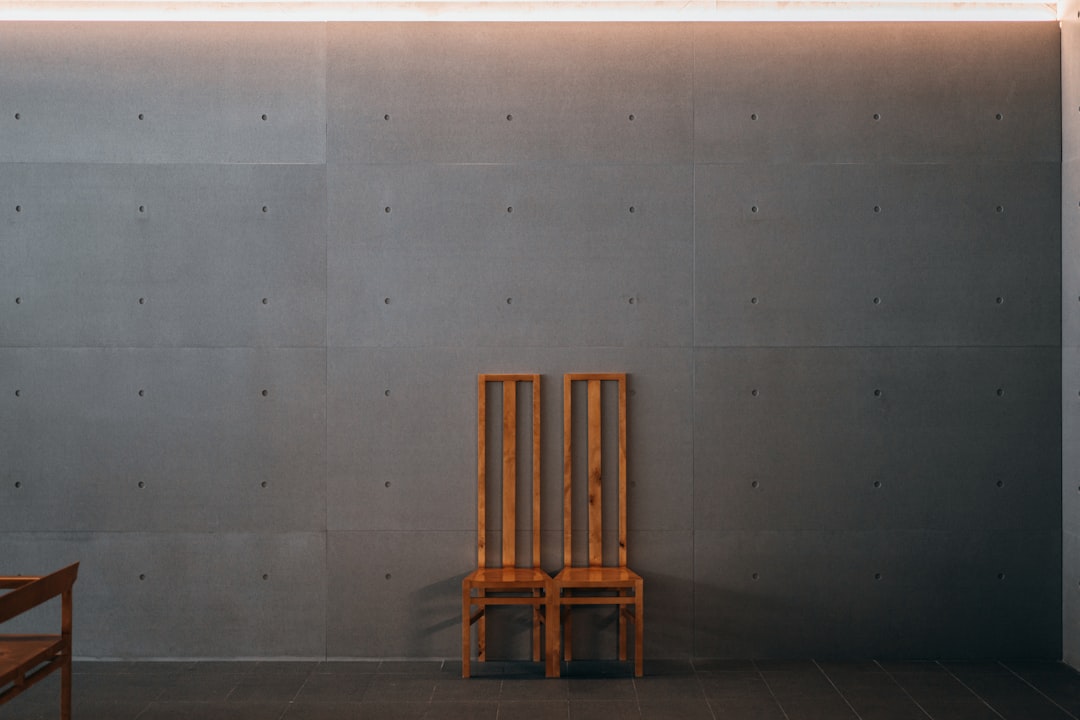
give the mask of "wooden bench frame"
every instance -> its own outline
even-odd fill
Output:
[[[52,635],[0,635],[0,705],[5,704],[56,671],[61,671],[61,720],[71,720],[72,587],[77,577],[79,563],[75,563],[49,575],[37,577],[0,577],[0,590],[10,590],[0,596],[0,624],[5,622],[56,597],[61,596],[61,633]]]

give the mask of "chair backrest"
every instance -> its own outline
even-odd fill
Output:
[[[564,425],[563,429],[564,447],[564,482],[563,545],[565,566],[573,566],[572,544],[573,484],[574,456],[572,422],[573,412],[572,391],[575,381],[587,384],[587,448],[586,461],[587,471],[588,567],[603,566],[603,515],[602,430],[604,426],[601,387],[604,382],[617,383],[617,410],[618,470],[616,490],[618,506],[618,565],[625,567],[627,560],[627,516],[626,493],[627,482],[626,373],[579,373],[564,375]]]
[[[16,588],[7,593],[0,595],[0,624],[53,598],[70,592],[77,577],[79,563],[75,563],[44,577],[25,578],[11,577],[0,578],[0,588]],[[65,624],[70,625],[70,618],[64,617]]]
[[[518,446],[518,383],[531,383],[531,452],[529,458],[531,466],[531,567],[540,567],[540,374],[480,374],[478,384],[478,567],[487,567],[487,546],[488,444],[487,399],[489,383],[502,383],[501,452],[501,567],[518,566],[517,541],[518,472],[519,459]]]

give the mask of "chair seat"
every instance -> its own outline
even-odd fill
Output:
[[[636,583],[641,582],[641,576],[626,567],[565,567],[555,577],[555,583],[564,587],[577,588],[583,588],[598,587],[602,588],[621,587],[633,587]]]
[[[65,649],[65,639],[59,635],[16,635],[14,636],[0,636],[0,687],[16,680],[20,673],[26,673],[43,663],[52,659]]]
[[[465,577],[465,581],[475,586],[482,586],[488,588],[499,588],[542,587],[551,581],[550,576],[540,568],[525,568],[511,567],[509,568],[478,568]]]

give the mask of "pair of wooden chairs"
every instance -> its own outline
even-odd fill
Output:
[[[532,616],[532,660],[539,663],[546,649],[545,676],[559,677],[561,660],[572,661],[572,607],[583,605],[614,605],[618,614],[618,658],[628,660],[628,624],[634,627],[634,675],[643,675],[643,579],[627,567],[627,454],[626,373],[589,373],[564,375],[563,390],[563,568],[553,577],[541,568],[540,374],[481,374],[478,379],[478,516],[477,569],[465,577],[462,584],[462,676],[471,676],[472,625],[478,625],[478,661],[487,660],[486,611],[492,605],[529,605]],[[502,384],[501,433],[491,433],[491,439],[501,438],[501,483],[489,482],[488,384]],[[526,561],[517,553],[519,505],[517,482],[519,465],[528,465],[531,471],[531,491],[523,500],[531,504],[530,554]],[[525,463],[519,457],[518,385],[531,384],[531,450]],[[488,495],[501,487],[501,499],[499,535],[501,554],[496,562],[489,556]],[[617,469],[614,498],[604,491],[603,437],[617,436]],[[574,500],[580,496],[585,505],[587,551],[580,563],[573,553]],[[585,384],[585,432],[575,434],[573,399],[575,384]],[[612,539],[618,546],[605,557],[603,521],[611,504],[617,507],[617,531]],[[614,383],[617,394],[617,418],[604,420],[602,386]],[[584,435],[585,453],[575,452],[574,438]],[[584,476],[585,492],[575,492],[575,476]]]
[[[0,577],[0,590],[10,591],[0,594],[0,623],[5,622],[56,597],[61,596],[61,630],[59,634],[37,635],[0,635],[0,705],[3,705],[56,671],[61,671],[60,716],[62,720],[71,720],[72,589],[78,573],[78,562],[49,575],[40,577]]]

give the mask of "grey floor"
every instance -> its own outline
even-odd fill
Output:
[[[645,678],[633,679],[626,664],[576,662],[565,670],[571,675],[557,680],[543,679],[540,668],[529,663],[488,663],[479,667],[483,676],[461,680],[459,662],[192,662],[78,662],[73,680],[74,720],[357,720],[361,719],[532,720],[585,718],[591,720],[651,719],[824,720],[860,718],[864,720],[1032,720],[1080,718],[1080,674],[1059,663],[1017,662],[955,663],[686,661],[647,662]],[[58,680],[51,678],[0,708],[0,720],[57,719]]]

